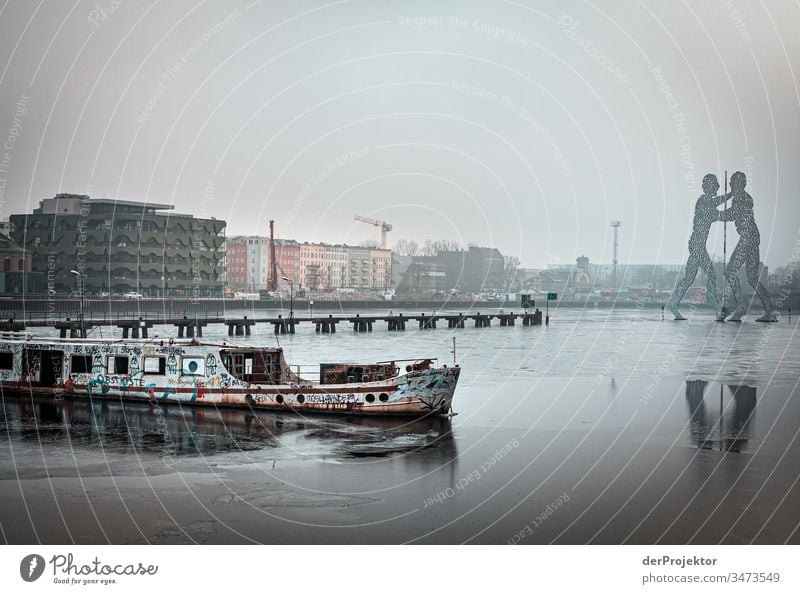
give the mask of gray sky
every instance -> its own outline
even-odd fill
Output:
[[[495,246],[530,267],[569,262],[583,253],[594,262],[611,261],[610,219],[621,219],[620,262],[676,263],[685,259],[694,205],[703,174],[746,171],[762,238],[762,258],[772,267],[786,263],[800,237],[800,47],[798,2],[432,2],[135,2],[128,0],[42,3],[13,0],[0,5],[0,138],[7,139],[0,174],[0,216],[26,211],[59,191],[173,203],[178,211],[227,219],[229,234],[267,233],[267,220],[274,217],[279,236],[301,240],[356,243],[379,237],[376,228],[352,221],[355,213],[387,220],[395,227],[389,238],[442,238]],[[713,229],[708,251],[721,257],[721,227]]]

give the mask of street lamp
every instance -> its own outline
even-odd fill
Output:
[[[85,337],[84,318],[84,289],[82,281],[82,274],[78,271],[74,270],[70,270],[70,273],[76,275],[76,284],[77,284],[80,296],[80,309],[81,331],[81,337]]]
[[[283,278],[281,279],[290,283],[290,318],[291,319],[293,324],[293,288],[294,284],[293,280],[287,277],[280,277]]]

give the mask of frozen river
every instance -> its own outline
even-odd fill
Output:
[[[171,406],[155,411],[146,404],[75,400],[50,401],[4,394],[0,427],[0,537],[11,543],[245,543],[423,542],[428,543],[686,543],[800,543],[800,445],[800,343],[797,317],[770,325],[754,323],[752,314],[741,324],[713,322],[708,311],[696,311],[686,323],[663,319],[657,310],[582,310],[559,308],[548,327],[469,328],[423,331],[354,333],[341,326],[333,336],[316,334],[307,326],[279,340],[291,365],[343,360],[372,361],[428,357],[451,364],[454,335],[457,359],[463,370],[453,408],[460,414],[451,420],[405,421],[293,415]],[[260,325],[248,341],[274,345],[277,338]],[[225,327],[207,327],[203,339],[228,339]],[[173,336],[174,328],[151,331],[151,335]]]

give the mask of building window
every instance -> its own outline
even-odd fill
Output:
[[[13,370],[13,353],[9,351],[0,352],[0,370]]]
[[[9,257],[5,257],[3,267],[4,272],[8,272],[11,271],[11,261]]]

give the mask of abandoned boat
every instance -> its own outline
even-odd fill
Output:
[[[209,343],[196,340],[177,341],[145,340],[33,339],[30,335],[0,339],[0,391],[54,396],[149,400],[153,402],[179,402],[188,404],[367,415],[404,415],[419,416],[451,414],[453,397],[460,372],[460,367],[434,367],[432,358],[410,362],[402,374],[396,361],[367,364],[323,363],[319,365],[319,379],[312,381],[301,376],[299,367],[292,369],[285,360],[282,349],[230,343]]]

